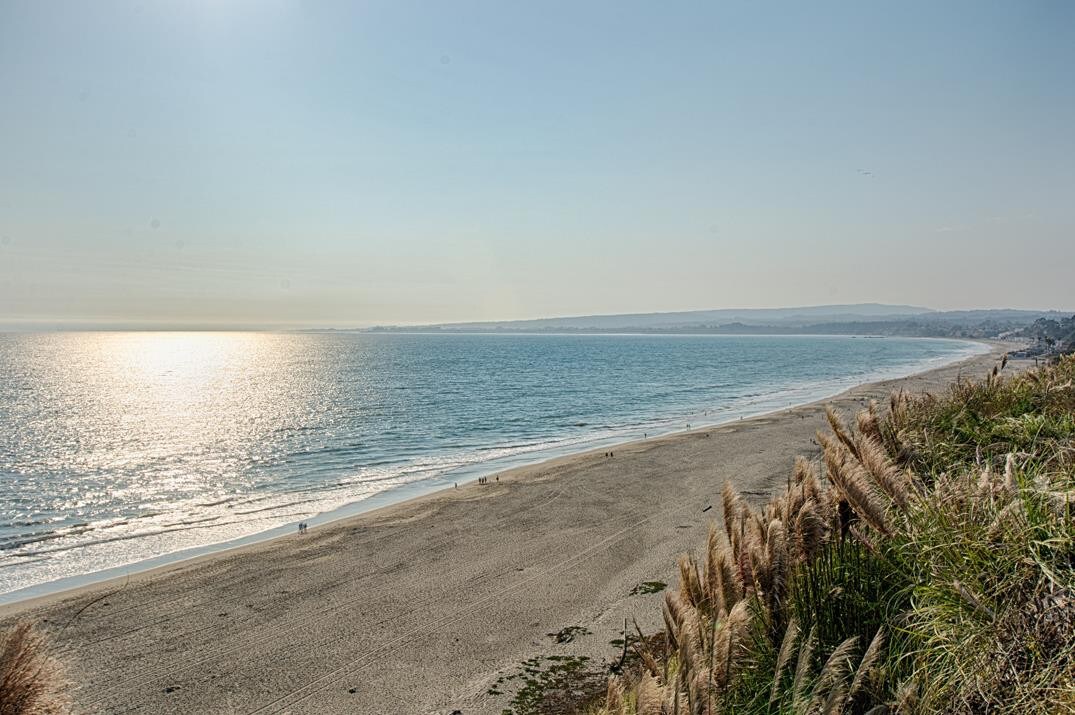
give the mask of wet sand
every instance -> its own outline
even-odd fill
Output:
[[[787,480],[795,455],[817,456],[813,435],[823,424],[826,403],[846,412],[897,389],[940,391],[959,374],[980,377],[995,365],[1003,349],[915,376],[856,387],[832,399],[752,419],[627,444],[569,456],[505,472],[485,485],[469,484],[275,540],[175,564],[152,571],[0,608],[1,626],[21,617],[41,620],[74,684],[71,694],[75,712],[234,713],[502,713],[512,694],[490,695],[498,679],[516,672],[521,660],[552,655],[583,655],[595,663],[618,656],[610,641],[622,636],[623,619],[635,617],[644,630],[658,628],[660,594],[630,595],[644,581],[674,582],[677,555],[703,546],[724,482],[730,479],[747,498],[759,501]],[[574,625],[587,629],[567,644],[549,636]]]

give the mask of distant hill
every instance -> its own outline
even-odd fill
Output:
[[[570,332],[708,333],[727,334],[852,334],[957,337],[995,337],[1018,332],[1039,319],[1058,320],[1066,316],[1062,312],[1003,309],[940,311],[911,305],[862,304],[752,309],[730,309],[563,317],[530,320],[453,323],[418,326],[381,326],[369,329],[374,332],[480,332],[513,333]]]
[[[496,331],[527,332],[571,331],[590,330],[600,331],[621,330],[659,330],[694,329],[732,324],[751,326],[797,326],[814,323],[865,321],[915,316],[932,313],[931,309],[913,306],[869,303],[846,305],[830,305],[786,308],[754,308],[560,317],[527,320],[454,323],[402,327],[396,326],[380,326],[372,330],[386,330],[480,332]]]
[[[1032,343],[1024,353],[1029,356],[1075,353],[1075,315],[1059,318],[1041,317],[1015,335]]]

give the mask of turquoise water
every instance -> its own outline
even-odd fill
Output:
[[[314,520],[389,502],[517,464],[573,450],[730,419],[816,399],[875,378],[906,374],[982,351],[982,347],[958,341],[835,337],[556,335],[426,335],[335,333],[63,333],[0,334],[0,594],[136,564],[153,564],[217,544],[278,532],[300,520]]]

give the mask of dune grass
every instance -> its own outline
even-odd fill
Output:
[[[63,703],[60,696],[63,680],[57,663],[48,654],[44,638],[30,623],[22,622],[12,627],[0,637],[0,715],[32,715],[63,712]]]
[[[604,704],[590,711],[598,715],[657,715],[665,713],[1075,713],[1075,357],[1036,371],[1005,378],[1000,366],[984,381],[960,380],[939,396],[894,394],[884,411],[873,404],[849,423],[830,411],[828,432],[818,435],[822,451],[818,465],[799,458],[786,489],[759,509],[749,506],[726,484],[721,525],[713,527],[700,558],[682,557],[679,588],[665,593],[663,647],[638,646],[644,667],[638,676],[611,678]]]

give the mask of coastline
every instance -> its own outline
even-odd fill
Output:
[[[751,399],[746,396],[714,412],[713,416],[701,416],[697,413],[684,413],[680,419],[666,421],[664,425],[649,425],[649,437],[644,436],[642,427],[625,425],[605,436],[593,436],[581,439],[565,438],[563,444],[509,455],[484,462],[459,465],[428,479],[398,486],[317,514],[303,520],[316,528],[440,493],[456,484],[469,484],[481,478],[604,449],[615,449],[647,438],[652,439],[759,417],[833,398],[857,386],[907,377],[962,362],[1005,344],[982,340],[957,340],[969,346],[963,353],[929,360],[914,366],[914,372],[907,373],[902,369],[879,370],[859,376],[795,385]],[[143,573],[154,573],[172,566],[287,537],[295,531],[298,520],[241,536],[161,554],[153,557],[22,587],[0,594],[0,617],[11,607],[96,585],[127,580]],[[914,338],[918,340],[954,340],[943,338]],[[971,346],[984,348],[976,353]],[[789,402],[782,399],[794,395]],[[875,336],[858,336],[867,339]]]
[[[726,477],[748,498],[761,499],[786,478],[795,454],[814,454],[809,438],[821,424],[826,403],[846,410],[898,387],[917,391],[940,388],[962,372],[984,374],[1007,348],[994,344],[989,352],[911,376],[856,386],[835,396],[743,420],[619,444],[608,459],[600,447],[501,472],[501,481],[482,486],[470,483],[331,522],[303,537],[283,537],[169,564],[122,579],[101,582],[0,606],[0,619],[26,616],[44,619],[80,688],[73,695],[80,710],[109,711],[138,702],[149,712],[214,710],[252,712],[446,712],[465,704],[464,712],[500,712],[505,701],[487,693],[494,680],[526,657],[566,650],[544,635],[576,624],[591,631],[570,646],[596,660],[610,655],[609,642],[631,614],[651,628],[654,595],[630,596],[631,586],[653,578],[674,582],[674,556],[702,544],[707,519],[703,504],[711,505]]]

